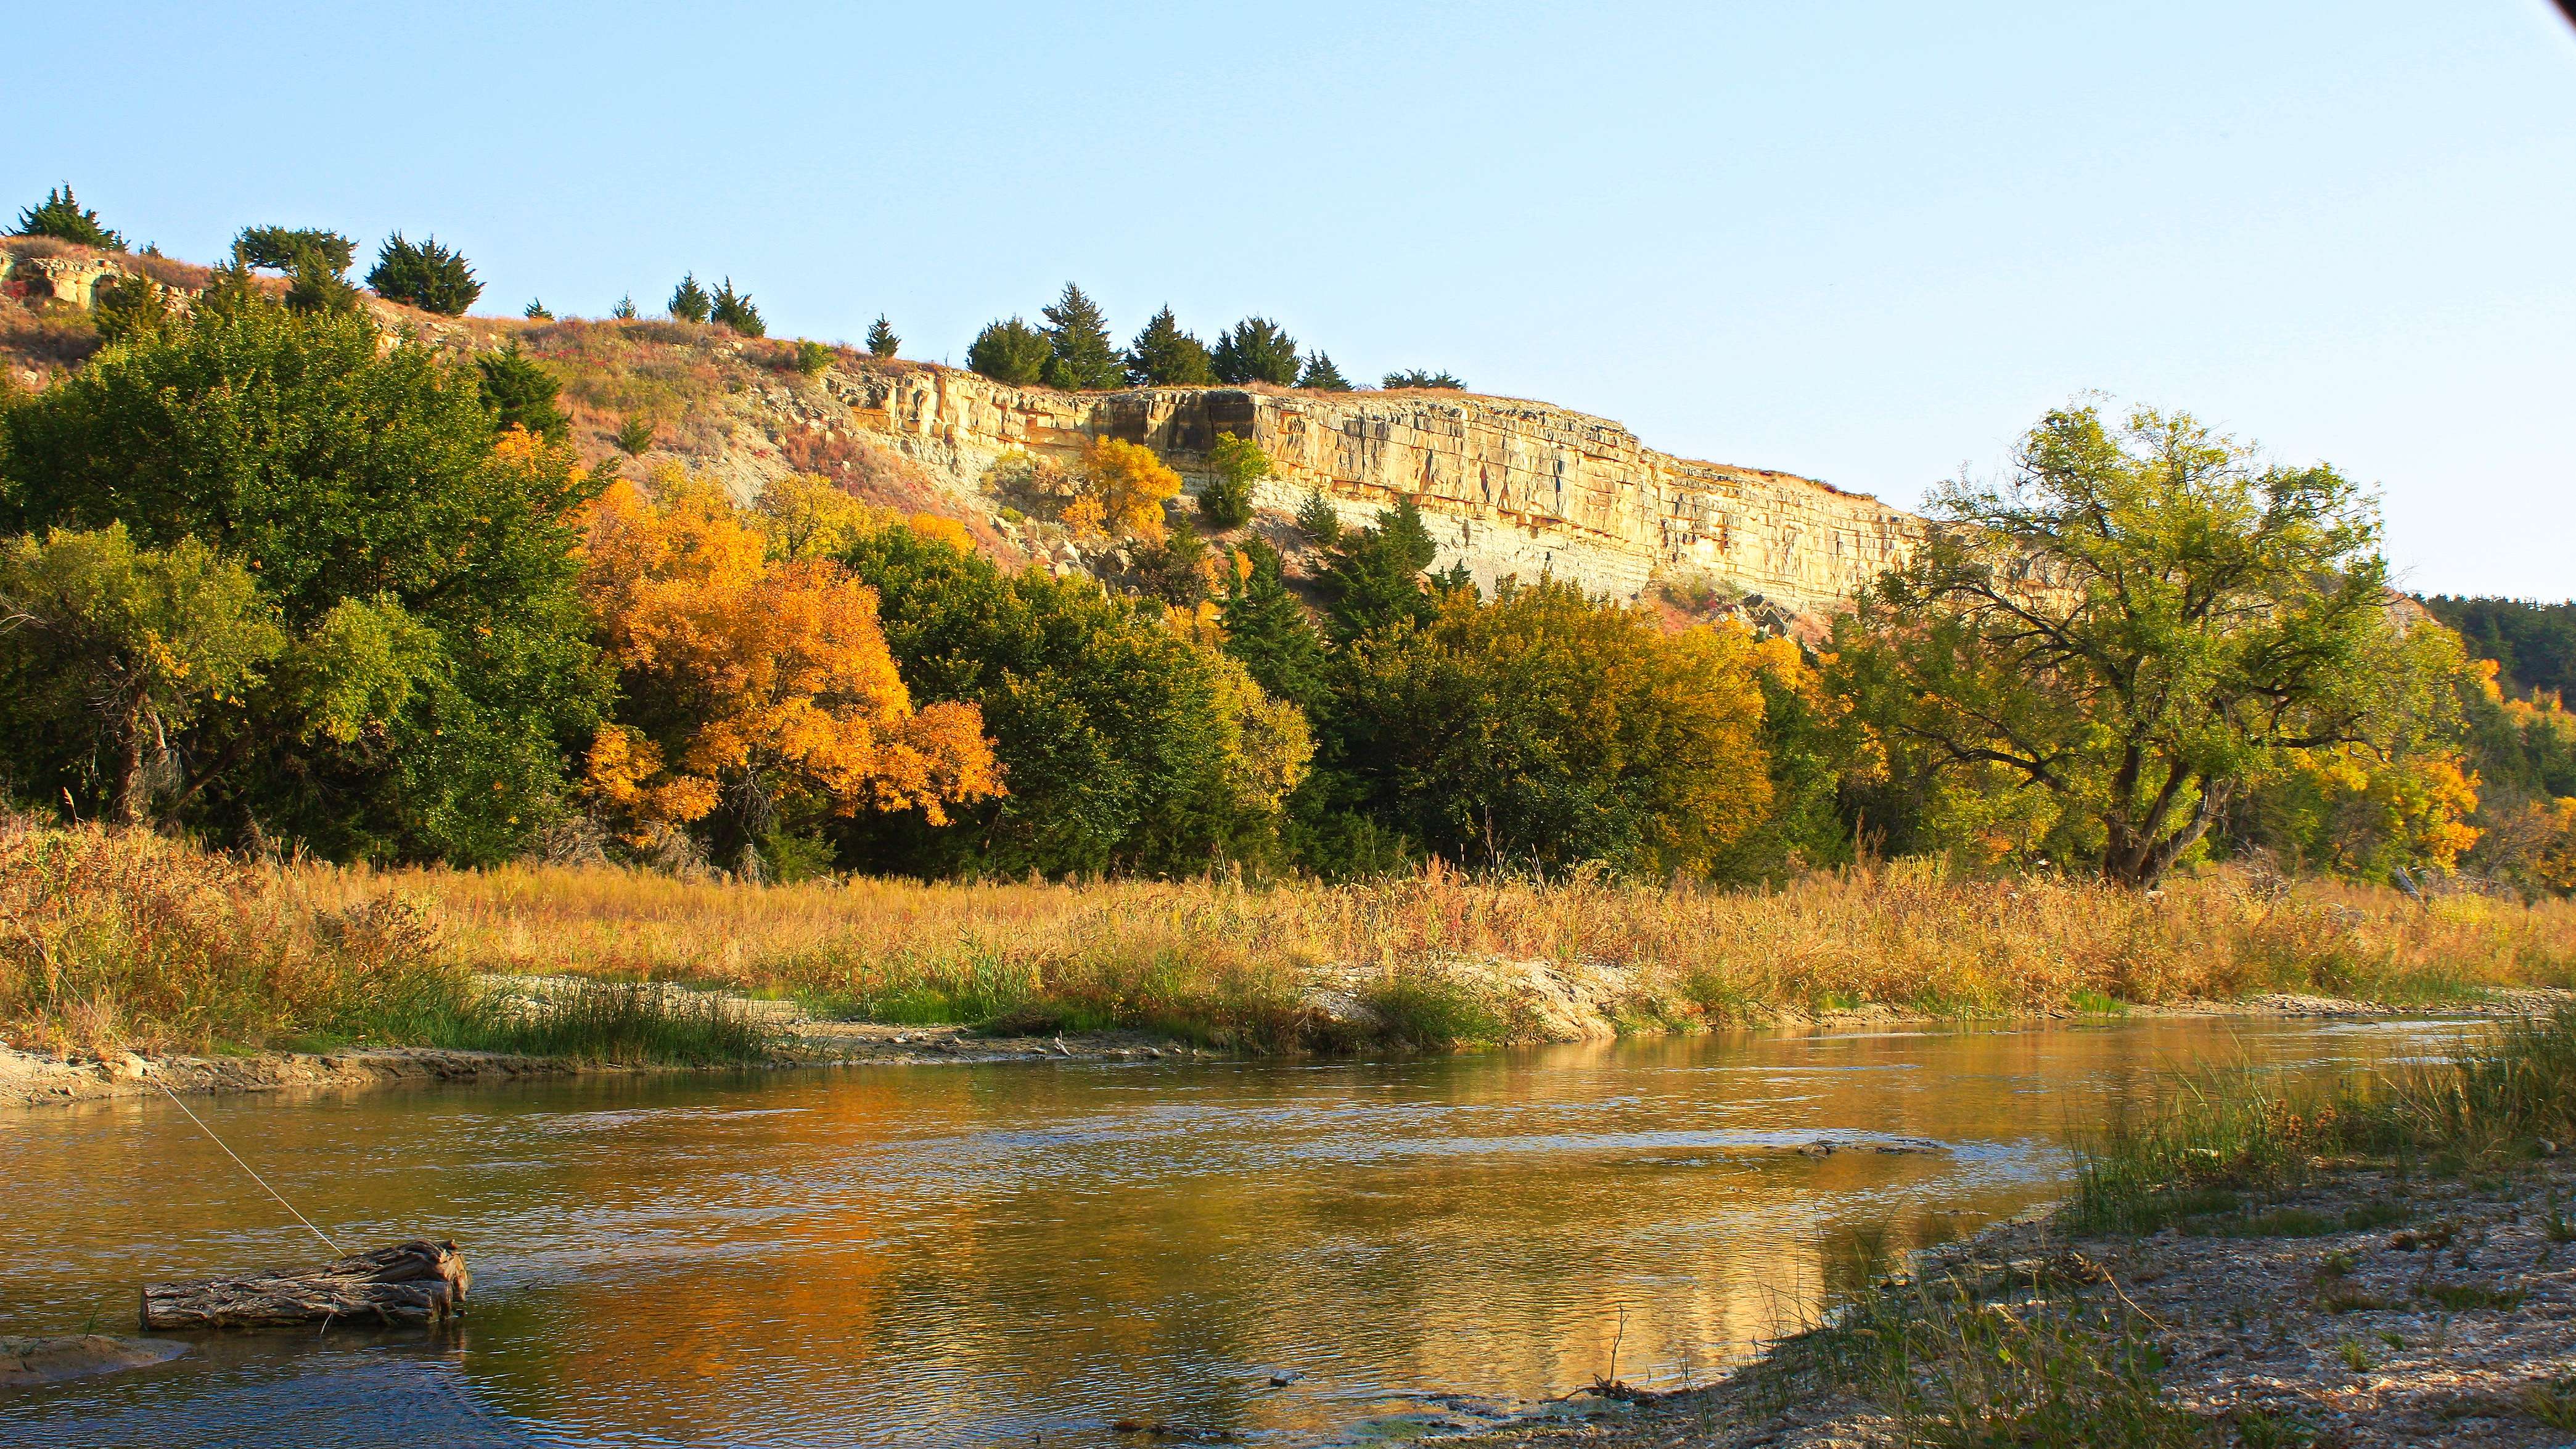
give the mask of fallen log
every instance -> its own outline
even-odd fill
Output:
[[[141,1290],[141,1324],[145,1330],[264,1328],[340,1321],[365,1324],[430,1326],[463,1316],[470,1275],[454,1243],[414,1240],[391,1247],[345,1256],[310,1274],[274,1273],[204,1282],[147,1284]]]

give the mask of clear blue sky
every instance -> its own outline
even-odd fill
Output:
[[[1408,365],[1452,369],[1478,388],[1602,412],[1677,453],[1799,471],[1906,503],[1962,465],[1989,472],[2038,413],[2086,388],[2195,411],[2296,461],[2324,458],[2385,489],[2392,555],[2414,587],[2565,597],[2576,590],[2576,38],[2544,0],[2292,3],[1480,5],[400,5],[30,5],[13,11],[0,67],[13,118],[0,184],[11,208],[64,177],[136,241],[211,260],[244,222],[331,225],[372,243],[394,227],[461,245],[488,281],[488,309],[602,313],[625,291],[653,311],[684,268],[748,288],[779,332],[853,339],[882,310],[918,356],[956,358],[985,319],[1039,308],[1068,277],[1094,291],[1123,335],[1165,300],[1205,336],[1249,311],[1274,316],[1357,378]]]

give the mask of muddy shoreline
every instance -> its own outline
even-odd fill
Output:
[[[804,1019],[789,1004],[735,998],[739,1005],[772,1020],[779,1047],[767,1061],[700,1067],[669,1065],[623,1066],[541,1057],[427,1047],[374,1046],[319,1053],[267,1052],[235,1055],[40,1053],[0,1044],[0,1109],[71,1104],[174,1092],[195,1095],[320,1092],[445,1083],[499,1082],[570,1075],[707,1073],[852,1066],[1239,1059],[1167,1036],[1128,1030],[1031,1036],[982,1036],[966,1025],[906,1026]],[[2514,1016],[2544,1011],[2576,993],[2539,988],[2498,990],[2481,1000],[2431,1004],[2405,1004],[2274,993],[2238,1001],[2194,1001],[2127,1007],[2119,1016],[2148,1019],[2192,1017],[2389,1019],[2434,1016]],[[1769,1011],[1742,1024],[1750,1029],[1829,1030],[1879,1026],[2000,1026],[2118,1019],[2073,1011],[2002,1017],[1944,1017],[1872,1005],[1836,1012]],[[1584,1029],[1561,1040],[1599,1039],[1606,1031]]]

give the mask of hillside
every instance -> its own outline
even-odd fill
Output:
[[[1652,449],[1619,423],[1544,404],[1443,390],[1308,392],[1259,386],[1068,392],[1007,387],[959,369],[835,349],[819,374],[800,373],[795,341],[741,338],[721,327],[666,321],[533,321],[432,316],[367,298],[384,319],[463,351],[519,344],[561,376],[578,446],[592,462],[614,454],[620,425],[642,418],[654,429],[644,460],[670,458],[721,477],[742,497],[785,472],[823,472],[868,501],[956,518],[995,557],[1091,568],[1072,540],[1048,524],[1005,458],[1069,461],[1091,437],[1149,443],[1197,487],[1205,448],[1226,431],[1256,440],[1280,468],[1255,496],[1258,507],[1285,516],[1315,490],[1354,523],[1408,494],[1418,501],[1440,550],[1439,565],[1463,564],[1479,581],[1548,574],[1621,599],[1642,599],[1659,583],[1707,608],[1780,626],[1824,612],[1901,553],[1921,525],[1913,515],[1790,473],[1688,460]],[[27,386],[81,360],[97,344],[84,314],[98,283],[135,267],[182,291],[203,283],[203,269],[17,237],[0,280],[23,305],[1,309],[0,360]]]

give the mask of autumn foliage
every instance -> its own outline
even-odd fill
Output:
[[[593,796],[636,830],[698,822],[724,809],[746,837],[765,834],[783,809],[818,805],[837,815],[915,810],[938,823],[951,805],[999,796],[1003,785],[975,705],[951,702],[917,709],[885,646],[873,592],[828,558],[773,556],[772,542],[713,485],[671,468],[654,477],[651,492],[628,482],[613,484],[590,510],[581,577],[604,650],[619,672],[629,722],[603,727],[592,748],[585,779]]]
[[[1075,498],[1064,509],[1063,520],[1078,533],[1110,533],[1159,543],[1166,534],[1162,503],[1181,492],[1181,479],[1149,447],[1116,439],[1094,441],[1084,452]]]

